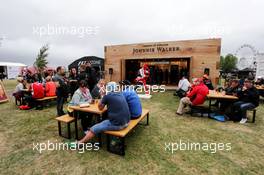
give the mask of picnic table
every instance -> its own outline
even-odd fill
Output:
[[[98,124],[102,119],[103,114],[107,111],[107,108],[102,109],[104,110],[99,110],[98,105],[98,103],[94,103],[92,104],[91,104],[87,107],[73,106],[69,106],[69,108],[75,111],[80,111],[90,113],[94,115],[95,116],[97,116],[97,119],[96,117]],[[74,116],[73,114],[73,116],[75,119],[75,129],[76,127],[75,134],[77,140],[78,138],[78,131],[77,127],[78,115],[77,117],[73,111]],[[99,141],[101,144],[101,137],[99,134]]]
[[[255,85],[256,89],[260,90],[264,90],[264,86],[256,86]]]
[[[211,112],[211,108],[212,104],[211,103],[212,99],[221,100],[231,100],[235,101],[239,99],[238,98],[237,96],[222,94],[224,93],[213,91],[215,90],[210,90],[208,95],[207,96],[208,100],[209,98],[209,104],[208,117],[210,112]]]

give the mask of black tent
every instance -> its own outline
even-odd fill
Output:
[[[85,64],[88,62],[90,63],[92,67],[98,71],[104,71],[104,59],[99,57],[93,56],[85,56],[83,57],[78,59],[71,63],[68,67],[69,71],[72,68],[76,68],[77,71],[79,71],[79,69],[80,65]]]

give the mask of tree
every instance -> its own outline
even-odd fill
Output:
[[[237,59],[238,61],[237,57],[231,54],[227,54],[229,55],[224,56],[226,57],[222,56],[220,58],[220,63],[221,69],[224,73],[228,73],[235,69],[236,69]]]
[[[38,71],[38,72],[42,74],[44,70],[47,66],[48,62],[46,58],[47,58],[48,54],[47,52],[49,48],[49,46],[47,45],[45,45],[41,47],[36,59],[34,63],[34,65]]]

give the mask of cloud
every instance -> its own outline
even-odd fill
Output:
[[[222,37],[222,54],[234,53],[239,46],[245,43],[248,43],[255,46],[258,50],[263,51],[264,22],[260,19],[264,15],[262,9],[264,2],[257,0],[235,0],[231,1],[225,0],[218,1],[204,0],[199,1],[195,0],[177,1],[173,0],[157,0],[153,1],[143,0],[115,0],[111,1],[107,0],[66,0],[68,1],[59,0],[55,1],[49,0],[44,1],[40,0],[10,0],[1,4],[0,11],[0,20],[1,22],[0,35],[6,37],[2,42],[0,49],[0,60],[20,62],[31,65],[34,61],[40,47],[46,43],[50,44],[49,56],[48,58],[50,65],[69,65],[73,60],[86,55],[95,55],[100,57],[104,57],[104,46],[114,44],[124,44],[157,41],[163,41],[189,39],[197,39],[217,37]],[[46,35],[41,36],[34,32],[34,28],[46,27],[51,26],[57,28],[63,27],[67,29],[74,27],[78,30],[77,34],[69,33]],[[96,28],[98,33],[92,34],[78,35],[82,28]]]

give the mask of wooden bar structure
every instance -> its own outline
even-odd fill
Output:
[[[105,46],[104,50],[105,52],[105,67],[106,73],[105,75],[106,81],[119,81],[127,78],[129,69],[135,69],[135,64],[131,64],[135,61],[139,62],[140,66],[144,63],[146,63],[149,65],[159,65],[161,68],[166,67],[167,71],[171,72],[173,67],[177,66],[179,69],[184,68],[188,68],[188,78],[190,79],[194,77],[200,77],[207,71],[209,71],[209,75],[212,80],[214,84],[218,83],[219,71],[220,63],[221,43],[221,39],[217,38],[215,39],[189,40],[179,41],[157,42],[133,44],[115,45]]]

